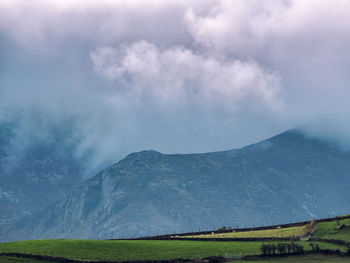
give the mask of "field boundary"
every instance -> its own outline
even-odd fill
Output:
[[[216,241],[223,242],[246,242],[265,241],[300,241],[300,238],[298,237],[293,238],[289,237],[285,238],[273,237],[267,237],[247,238],[198,238],[194,238],[168,237],[156,237],[152,238],[140,238],[136,240],[170,240],[174,241],[178,240],[185,241],[207,241],[218,242]]]
[[[57,257],[41,255],[37,255],[21,253],[0,253],[0,257],[3,256],[23,258],[29,258],[33,259],[50,261],[64,263],[180,263],[195,262],[202,263],[200,262],[212,263],[216,263],[225,262],[226,258],[219,256],[215,256],[196,259],[186,258],[179,258],[163,260],[125,260],[121,261],[109,260],[103,260],[95,261],[87,260],[89,261],[83,260],[72,259],[61,257]]]
[[[344,241],[345,240],[334,239],[330,239],[316,238],[312,238],[312,237],[308,240],[310,241],[319,242],[332,243],[330,244],[342,245],[346,246],[350,248],[350,242]]]
[[[244,260],[250,260],[266,258],[275,258],[282,257],[280,258],[293,256],[308,255],[331,255],[343,257],[349,257],[349,254],[337,250],[325,249],[321,249],[317,251],[306,251],[302,253],[295,253],[277,254],[277,253],[273,255],[253,254],[246,255],[241,258]]]
[[[108,260],[93,261],[89,260],[88,261],[82,260],[70,259],[62,257],[55,257],[51,256],[37,255],[21,253],[0,253],[0,257],[3,256],[23,258],[29,258],[33,259],[50,261],[54,262],[69,263],[187,263],[191,262],[202,263],[220,263],[227,262],[228,260],[232,261],[232,259],[227,258],[220,256],[207,257],[203,258],[195,259],[180,258],[164,260],[126,260],[122,261]],[[286,257],[301,255],[320,255],[318,254],[327,255],[333,255],[343,257],[349,257],[350,255],[347,253],[342,252],[338,250],[324,249],[323,250],[313,251],[306,251],[302,253],[298,253],[274,254],[270,255],[256,254],[251,254],[245,255],[240,258],[242,260],[254,260],[254,259]]]
[[[162,235],[153,236],[149,236],[130,239],[133,240],[157,240],[161,238],[167,238],[176,239],[170,237],[177,237],[186,236],[205,235],[209,235],[213,233],[216,234],[231,233],[232,231],[239,232],[257,231],[262,230],[268,230],[280,228],[287,228],[291,227],[304,226],[308,224],[310,224],[311,220],[308,221],[304,221],[300,222],[283,224],[279,224],[268,226],[253,227],[245,228],[239,228],[222,230],[202,231],[194,232],[178,233]],[[333,221],[337,219],[341,220],[350,218],[350,215],[346,215],[344,216],[338,216],[327,218],[318,219],[314,219],[314,222],[317,223],[329,222]],[[110,239],[113,240],[119,240],[117,239]]]
[[[300,237],[287,237],[283,238],[277,237],[268,237],[246,238],[195,238],[185,237],[187,238],[175,237],[150,237],[146,238],[139,238],[136,240],[170,240],[175,241],[173,240],[186,241],[191,241],[224,242],[252,242],[265,241],[267,242],[272,241],[270,242],[277,241],[284,241],[295,242],[300,241]],[[350,249],[350,242],[344,241],[345,240],[334,239],[312,238],[312,237],[308,239],[308,242],[321,242],[333,244],[338,245],[346,246]]]

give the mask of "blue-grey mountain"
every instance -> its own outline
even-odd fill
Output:
[[[266,140],[240,149],[200,154],[164,154],[154,151],[145,151],[133,153],[84,182],[82,185],[47,209],[18,224],[2,237],[7,240],[33,238],[116,238],[207,229],[222,226],[235,226],[274,224],[347,213],[349,209],[350,197],[350,152],[343,149],[332,143],[309,137],[297,130],[291,130]]]
[[[11,225],[22,219],[34,214],[56,201],[79,186],[87,172],[87,167],[86,163],[90,160],[91,154],[76,155],[79,144],[79,140],[76,140],[72,134],[71,126],[64,128],[58,125],[46,125],[43,132],[37,123],[28,128],[24,127],[21,119],[9,121],[3,121],[0,126],[0,233],[7,231]]]

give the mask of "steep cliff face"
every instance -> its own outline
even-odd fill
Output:
[[[3,239],[44,238],[115,238],[206,229],[224,225],[239,226],[278,223],[301,220],[347,212],[350,199],[348,188],[350,184],[350,153],[338,148],[332,144],[308,137],[295,130],[291,130],[259,143],[235,150],[201,154],[178,154],[170,155],[152,151],[133,153],[114,165],[102,171],[92,178],[86,181],[76,190],[47,209],[25,221],[21,222],[3,236]]]
[[[48,134],[42,135],[34,134],[27,131],[23,131],[17,122],[8,122],[0,124],[0,178],[1,182],[0,187],[0,233],[6,231],[9,226],[26,216],[31,215],[40,210],[53,203],[79,185],[83,181],[83,177],[86,173],[86,162],[92,157],[88,155],[77,156],[77,152],[78,142],[73,139],[69,129],[56,129],[59,127],[51,127],[52,129]],[[39,133],[40,129],[35,132]]]

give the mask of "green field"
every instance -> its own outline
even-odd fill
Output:
[[[231,262],[240,263],[247,263],[252,262],[262,263],[266,262],[275,263],[282,263],[286,262],[291,263],[308,263],[313,262],[336,263],[350,263],[350,258],[346,258],[333,256],[313,255],[309,256],[291,256],[287,258],[286,257],[280,258],[276,258],[257,260],[245,260],[233,261]],[[3,263],[52,263],[54,261],[48,261],[28,259],[12,257],[0,257],[0,262]]]
[[[114,260],[116,261],[121,260],[125,261],[130,260],[153,260],[183,258],[200,258],[213,256],[236,255],[261,254],[260,248],[263,243],[269,244],[273,243],[277,244],[278,241],[273,242],[251,241],[247,242],[207,241],[177,240],[175,238],[172,240],[68,240],[37,240],[0,243],[0,253],[16,252],[20,253],[58,257],[81,260]],[[289,227],[255,231],[233,232],[209,235],[194,235],[185,237],[223,238],[286,237],[299,236],[306,233],[306,226]],[[336,221],[319,223],[316,224],[316,231],[312,237],[331,239],[338,239],[350,242],[350,219],[342,219],[337,223]],[[305,262],[350,262],[350,257],[323,256],[321,255],[310,255],[308,256],[294,256],[256,260],[252,261],[234,261],[237,262],[296,262],[300,263]],[[46,261],[11,257],[3,257],[0,257],[0,263],[49,263]],[[334,245],[323,242],[311,242],[319,245],[321,249],[338,249],[343,252],[347,250],[346,246]],[[310,250],[310,242],[296,242],[303,246],[305,250]],[[335,230],[337,224],[342,225],[344,223],[345,227],[339,230]]]
[[[344,224],[345,226],[344,228],[339,230],[335,230],[336,224],[336,222],[334,221],[329,222],[317,223],[317,229],[313,236],[313,237],[329,239],[335,239],[344,240],[350,242],[350,219],[344,219],[339,221],[339,224]]]
[[[303,226],[298,226],[296,227],[292,227],[286,228],[262,230],[254,231],[232,232],[223,233],[219,233],[204,235],[179,236],[179,237],[194,238],[198,237],[203,238],[251,238],[272,237],[289,237],[300,236],[306,233],[305,227]]]
[[[242,253],[242,255],[251,254],[256,254],[260,253],[260,247],[263,242],[219,242],[197,241],[181,241],[173,240],[169,241],[133,240],[124,241],[118,240],[113,241],[105,240],[37,240],[33,241],[24,241],[4,243],[0,244],[0,252],[15,252],[68,258],[72,259],[91,260],[133,260],[137,259],[141,260],[160,259],[187,258],[198,258],[210,256],[218,256],[227,253],[237,254]],[[341,249],[345,252],[345,246],[340,246],[332,245],[324,243],[319,243],[321,248]],[[307,242],[299,242],[304,246],[306,250],[311,249]]]

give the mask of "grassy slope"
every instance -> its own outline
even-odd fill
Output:
[[[190,258],[197,258],[209,256],[222,255],[226,253],[235,254],[256,254],[260,253],[260,247],[263,242],[209,242],[172,240],[170,241],[132,240],[125,241],[117,240],[113,241],[101,240],[35,240],[31,241],[25,241],[4,243],[0,243],[0,252],[15,252],[62,257],[84,260],[127,260],[142,259],[140,260],[155,259]],[[203,235],[198,237],[206,237],[225,238],[234,237],[238,238],[251,237],[281,237],[298,236],[305,233],[305,228],[303,226],[287,228],[255,231],[239,232],[234,232],[210,235]],[[317,230],[313,236],[316,237],[330,239],[341,239],[350,242],[350,219],[344,219],[339,222],[347,226],[340,230],[334,230],[336,223],[335,221],[331,222],[317,223]],[[265,260],[258,260],[258,262],[300,262],[312,262],[316,261],[323,262],[350,262],[350,258],[345,258],[329,256],[315,256],[310,256],[281,258],[277,258]],[[10,257],[0,257],[0,263],[48,263],[43,261]],[[345,251],[347,247],[341,246],[337,246],[325,243],[318,243],[321,248],[338,249]],[[300,242],[306,250],[310,249],[308,242]]]
[[[311,256],[293,256],[286,258],[285,257],[281,258],[266,259],[262,260],[247,261],[240,260],[242,261],[234,261],[232,262],[239,263],[244,263],[255,262],[260,263],[258,262],[265,263],[263,262],[280,263],[286,262],[291,263],[308,263],[313,262],[336,263],[350,263],[350,258],[345,258],[333,256],[313,255]],[[0,257],[0,262],[3,263],[56,263],[52,261],[50,261],[36,260],[12,257]]]
[[[197,258],[209,256],[222,255],[226,253],[233,253],[237,254],[241,252],[243,255],[260,253],[260,247],[263,242],[217,242],[195,241],[153,241],[149,240],[127,241],[87,240],[37,240],[35,241],[25,241],[4,243],[0,244],[0,252],[15,252],[54,256],[75,259],[104,260],[108,260],[157,259],[188,258]],[[325,248],[340,249],[345,251],[345,247],[337,246],[323,243],[319,243],[321,248]],[[307,242],[300,243],[309,251],[310,248]]]
[[[264,259],[262,260],[246,261],[240,260],[242,261],[232,261],[238,263],[258,262],[265,263],[263,262],[280,263],[286,262],[293,263],[308,263],[313,262],[336,263],[350,263],[350,258],[345,258],[333,256],[313,255],[311,256],[293,256],[286,258],[285,257],[281,258]],[[0,257],[0,262],[3,263],[54,263],[53,261],[49,261],[37,260],[20,258],[12,257]]]
[[[190,238],[194,237],[207,238],[248,238],[255,237],[253,238],[262,237],[286,237],[299,236],[305,234],[305,227],[303,226],[299,226],[297,227],[293,227],[277,229],[260,230],[256,231],[233,232],[216,234],[202,235],[184,236],[186,237],[190,237]]]
[[[318,223],[317,225],[317,229],[313,236],[314,237],[329,239],[337,239],[344,240],[348,242],[350,242],[350,219],[342,219],[344,220],[340,220],[340,224],[344,224],[345,226],[346,227],[340,230],[335,230],[336,225],[335,221],[330,222]]]
[[[206,238],[247,238],[270,237],[287,237],[298,236],[302,235],[306,233],[305,226],[294,227],[277,229],[261,230],[255,231],[233,232],[214,234],[203,235],[199,235],[183,236],[189,238],[195,237]],[[350,243],[350,219],[343,219],[338,221],[346,227],[340,230],[335,230],[336,225],[336,221],[317,223],[317,229],[313,236],[313,237],[329,239],[337,239],[344,240]]]

